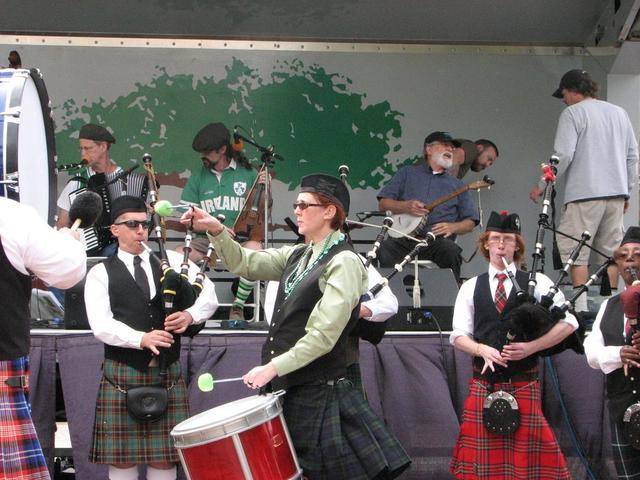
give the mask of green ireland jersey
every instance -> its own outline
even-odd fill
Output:
[[[245,202],[245,198],[256,180],[258,173],[255,169],[247,169],[234,161],[224,170],[220,178],[208,169],[202,167],[192,173],[182,193],[181,200],[189,203],[198,204],[204,210],[212,215],[225,214],[225,226],[232,227]]]

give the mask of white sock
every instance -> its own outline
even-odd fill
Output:
[[[157,469],[147,465],[147,480],[176,480],[177,474],[176,465],[169,469]]]
[[[122,468],[118,468],[112,465],[109,465],[108,474],[110,480],[138,480],[138,469],[136,465],[132,467],[123,469]]]
[[[587,293],[586,291],[578,297],[575,301],[574,303],[575,311],[579,312],[583,312],[588,311],[587,298]]]

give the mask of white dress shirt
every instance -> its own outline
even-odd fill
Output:
[[[600,328],[605,309],[608,303],[608,298],[601,305],[593,325],[592,330],[585,339],[584,344],[585,353],[588,363],[592,368],[602,370],[605,375],[623,366],[620,352],[622,345],[612,346],[605,346],[604,339]],[[625,326],[628,318],[624,316],[623,320],[620,324],[622,334],[625,335]]]
[[[452,332],[450,336],[450,343],[454,344],[456,338],[463,335],[473,338],[475,309],[473,299],[477,280],[477,276],[466,281],[461,287],[458,293],[455,304],[453,318]],[[539,301],[541,296],[547,294],[553,283],[547,276],[541,273],[536,273],[537,284],[534,294],[535,298]],[[488,269],[490,290],[493,299],[499,282],[495,275],[499,273],[506,273],[506,270],[498,270],[490,264]],[[565,318],[559,321],[568,324],[572,326],[574,330],[578,328],[578,323],[574,315],[567,312]],[[554,305],[560,306],[565,302],[565,298],[562,292],[558,292],[554,297]],[[505,292],[508,299],[513,286],[511,280],[508,276],[504,283]],[[507,269],[515,275],[516,267],[512,262]],[[529,285],[520,285],[521,288],[526,290]]]
[[[69,288],[81,281],[86,272],[86,256],[83,245],[69,235],[56,231],[43,220],[34,208],[0,196],[0,238],[6,255],[9,261],[14,268],[23,274],[28,275],[33,274],[50,285],[64,289]]]
[[[114,318],[110,305],[108,290],[109,281],[105,266],[101,263],[92,268],[87,275],[85,286],[85,302],[89,324],[96,338],[107,344],[120,347],[141,349],[140,344],[142,337],[146,332],[135,330],[124,323]],[[203,289],[193,306],[185,310],[192,315],[194,324],[204,322],[214,313],[218,306],[218,302],[213,283],[205,277]],[[145,251],[139,255],[142,259],[141,264],[148,278],[151,298],[156,295],[156,288],[149,260],[149,253]],[[125,265],[130,274],[134,278],[134,255],[118,249],[117,256]],[[168,250],[167,254],[170,265],[179,272],[183,256],[174,251]],[[199,269],[194,263],[190,262],[189,277],[194,278]]]

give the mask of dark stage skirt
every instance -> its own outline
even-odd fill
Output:
[[[172,428],[189,417],[189,411],[185,384],[181,377],[180,364],[176,361],[168,368],[167,385],[175,384],[169,391],[169,399],[167,412],[162,419],[151,423],[139,423],[130,416],[126,408],[125,395],[103,377],[107,376],[114,384],[124,387],[159,384],[159,367],[150,367],[147,372],[141,372],[120,362],[105,360],[103,367],[103,375],[98,394],[92,444],[89,456],[90,462],[104,464],[123,464],[174,463],[180,460],[169,434]]]
[[[541,410],[541,393],[538,381],[529,382],[499,383],[495,384],[495,390],[501,389],[513,395],[517,400],[520,411],[520,428],[512,435],[497,435],[487,431],[482,420],[483,403],[487,393],[485,381],[472,379],[470,383],[470,394],[465,402],[462,424],[450,467],[450,472],[458,479],[515,480],[562,480],[571,478],[565,460],[554,435]]]
[[[325,480],[348,479],[352,480],[377,479],[391,479],[396,477],[409,467],[411,460],[393,434],[389,432],[383,421],[373,412],[360,391],[357,391],[349,380],[341,379],[332,385],[328,383],[293,387],[289,389],[284,397],[283,413],[305,477],[311,480]]]

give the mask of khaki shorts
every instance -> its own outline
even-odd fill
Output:
[[[619,246],[623,236],[623,220],[624,198],[612,198],[568,203],[564,208],[562,218],[558,227],[559,231],[579,239],[585,230],[590,233],[591,239],[586,243],[608,256],[612,255],[614,250]],[[563,262],[567,261],[577,242],[561,235],[557,235],[557,243]],[[591,250],[584,247],[574,265],[588,265]],[[599,255],[598,259],[605,260]]]

